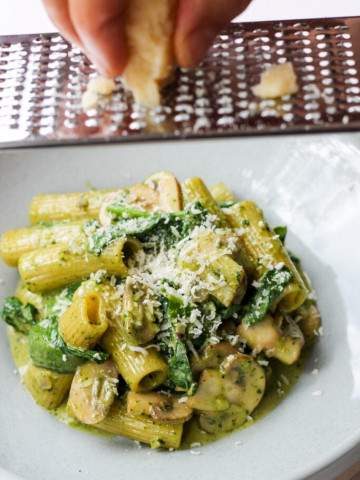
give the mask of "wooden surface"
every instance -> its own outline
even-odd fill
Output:
[[[360,461],[359,461],[349,470],[339,477],[338,478],[337,480],[360,480]]]

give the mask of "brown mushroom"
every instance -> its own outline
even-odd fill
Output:
[[[253,357],[239,353],[226,358],[220,368],[224,376],[224,390],[225,396],[230,403],[244,406],[249,414],[254,410],[261,400],[265,390],[266,382],[264,370],[256,361]]]
[[[192,415],[192,409],[185,403],[170,395],[159,393],[141,393],[129,392],[127,396],[127,413],[137,416],[144,415],[151,417],[155,422],[162,423],[167,423],[174,424],[183,423],[190,419]]]
[[[246,341],[249,346],[257,352],[262,352],[274,348],[280,337],[281,333],[279,329],[275,323],[273,318],[268,315],[260,322],[252,326],[247,326],[241,323],[238,328],[238,335]]]
[[[238,327],[238,333],[256,353],[263,352],[270,358],[275,358],[286,364],[290,365],[294,363],[299,359],[304,342],[304,338],[300,329],[294,322],[291,325],[291,329],[284,328],[280,329],[280,325],[282,322],[282,317],[278,317],[274,318],[268,315],[259,323],[249,327],[242,324]]]
[[[199,411],[208,411],[210,412],[226,410],[230,406],[229,402],[225,397],[224,392],[223,377],[218,369],[205,369],[201,375],[198,388],[195,394],[188,399],[187,404],[192,408]]]
[[[197,358],[193,357],[191,363],[192,369],[195,373],[200,372],[207,368],[215,368],[219,367],[223,360],[229,355],[237,353],[237,349],[228,342],[221,342],[214,345],[210,345],[206,347],[202,355]]]
[[[220,412],[211,412],[201,413],[199,416],[199,424],[201,429],[211,434],[223,433],[231,431],[241,426],[247,419],[248,415],[246,409],[242,406],[235,405],[231,405],[228,409]]]
[[[237,353],[227,356],[218,369],[205,369],[201,375],[198,389],[194,396],[190,397],[188,401],[188,405],[193,408],[200,411],[211,412],[226,410],[232,405],[238,405],[244,407],[249,415],[254,410],[261,400],[265,389],[265,374],[261,366],[250,356]]]
[[[123,333],[128,343],[135,345],[143,345],[150,342],[154,337],[158,331],[159,327],[155,322],[155,316],[152,302],[148,294],[144,289],[143,285],[139,284],[128,277],[125,284],[122,306],[122,311],[120,316]]]
[[[138,183],[128,188],[128,194],[126,198],[127,202],[132,205],[137,206],[149,212],[155,211],[159,209],[159,196],[160,198],[159,192],[156,191],[149,186],[143,183]]]
[[[94,425],[103,420],[106,416],[114,400],[117,393],[117,382],[118,373],[112,361],[108,361],[102,364],[96,364],[92,362],[85,363],[77,368],[71,387],[68,402],[68,411],[84,424]]]
[[[145,181],[145,185],[149,186],[152,190],[158,194],[158,210],[166,212],[173,212],[182,210],[183,206],[182,190],[175,176],[168,172],[163,171],[155,174],[150,177]]]
[[[314,339],[318,333],[319,329],[321,326],[321,318],[320,313],[317,306],[310,302],[306,302],[297,312],[300,318],[299,322],[299,326],[307,342],[311,343]]]

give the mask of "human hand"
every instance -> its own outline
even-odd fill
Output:
[[[121,74],[125,67],[127,59],[127,54],[124,27],[124,14],[129,0],[43,0],[45,6],[51,19],[66,38],[84,51],[103,75],[113,77]],[[251,0],[179,0],[178,12],[175,31],[174,43],[176,58],[180,66],[188,67],[196,65],[204,55],[219,31],[246,8]]]

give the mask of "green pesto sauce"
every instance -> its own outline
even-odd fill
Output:
[[[304,350],[300,359],[295,365],[287,366],[275,360],[271,361],[272,373],[267,385],[265,394],[260,404],[252,414],[252,420],[247,421],[239,428],[234,431],[241,430],[248,427],[269,413],[281,403],[296,383],[302,373],[308,352]],[[199,442],[203,445],[228,435],[230,433],[214,434],[209,434],[201,430],[198,425],[196,417],[185,425],[183,439],[181,448],[186,449],[190,448],[191,444]],[[21,368],[28,363],[29,357],[27,341],[27,337],[23,334],[16,332],[13,328],[8,328],[8,334],[11,352],[17,368]],[[67,412],[66,407],[66,402],[59,407],[49,412],[60,421],[74,428],[104,437],[112,437],[113,435],[99,430],[93,427],[82,424],[70,416]],[[288,380],[284,383],[284,376]],[[281,385],[279,388],[279,381]]]
[[[212,442],[235,432],[246,428],[252,425],[273,410],[281,403],[297,382],[303,370],[307,355],[307,351],[303,351],[301,358],[295,365],[287,366],[276,360],[271,360],[270,364],[272,368],[272,373],[270,378],[267,382],[267,387],[263,398],[259,405],[251,415],[252,420],[247,421],[240,427],[231,432],[216,434],[210,434],[200,429],[196,418],[192,418],[185,427],[182,442],[181,449],[189,449],[193,443],[199,443],[204,444]],[[283,381],[285,375],[287,382]],[[278,386],[280,381],[281,387]]]

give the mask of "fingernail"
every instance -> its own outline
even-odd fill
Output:
[[[181,66],[186,67],[193,67],[197,65],[201,61],[212,44],[216,36],[217,31],[212,28],[206,27],[208,28],[198,29],[189,34],[186,38],[182,43],[181,53],[179,59]]]

